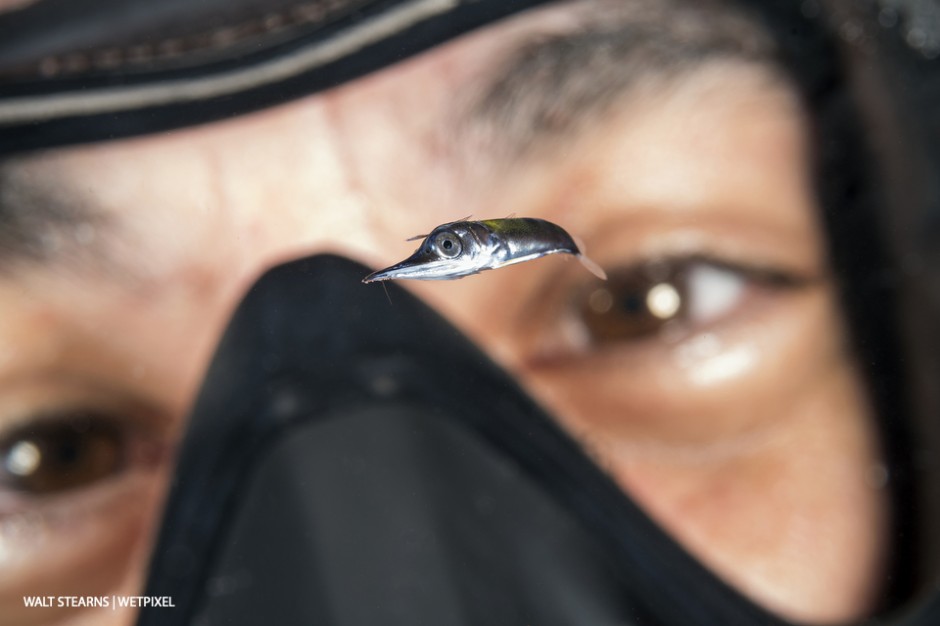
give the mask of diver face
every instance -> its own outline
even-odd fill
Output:
[[[176,441],[223,325],[248,286],[266,268],[296,256],[332,251],[380,268],[410,252],[406,237],[463,217],[532,216],[565,225],[608,272],[606,284],[560,255],[451,282],[409,283],[407,287],[462,329],[537,398],[651,516],[708,566],[758,602],[794,620],[836,621],[865,615],[880,587],[886,528],[884,474],[867,405],[846,343],[809,178],[805,119],[788,85],[761,66],[725,59],[605,95],[609,105],[559,111],[577,124],[531,124],[537,104],[595,72],[556,72],[551,60],[588,43],[584,37],[555,44],[540,35],[565,32],[580,19],[576,5],[528,13],[335,91],[229,121],[162,135],[44,153],[3,165],[3,198],[21,217],[6,225],[28,249],[0,251],[0,425],[5,443],[0,542],[0,622],[128,624],[129,612],[25,609],[21,596],[132,594],[138,592]],[[529,101],[519,101],[503,88],[538,41],[552,81],[528,86]],[[608,76],[624,67],[615,56],[586,56]],[[74,453],[63,466],[48,451],[65,447]],[[438,255],[454,254],[443,239],[435,241]]]

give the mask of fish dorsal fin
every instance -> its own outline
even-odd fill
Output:
[[[472,214],[460,219],[441,225],[446,226],[452,224],[468,221],[472,216]],[[430,233],[424,234],[414,236],[407,239],[404,241],[414,241],[422,239],[427,237]]]

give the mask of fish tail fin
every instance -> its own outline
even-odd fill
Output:
[[[596,277],[602,280],[607,280],[607,275],[601,266],[582,253],[577,255],[577,256],[582,265]]]
[[[582,239],[579,237],[572,235],[572,239],[575,243],[578,249],[577,257],[583,266],[595,276],[602,280],[607,280],[607,275],[601,266],[585,255],[585,246]]]

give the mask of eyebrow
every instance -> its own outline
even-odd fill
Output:
[[[73,262],[95,256],[94,247],[107,223],[103,215],[92,210],[81,195],[47,173],[33,173],[28,166],[28,158],[14,158],[0,163],[0,274],[25,264],[59,262]]]
[[[627,3],[590,1],[573,3],[581,20],[569,31],[531,36],[513,48],[480,92],[459,124],[459,135],[468,131],[495,151],[509,157],[521,156],[548,140],[566,138],[585,125],[603,118],[605,113],[628,94],[648,86],[663,86],[710,62],[730,60],[762,65],[772,73],[781,74],[776,47],[769,33],[748,15],[721,2],[677,0],[639,0]]]

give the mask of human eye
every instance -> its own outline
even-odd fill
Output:
[[[585,279],[582,272],[565,272],[565,277],[550,281],[535,299],[539,304],[528,309],[521,345],[521,371],[530,388],[545,403],[556,408],[559,418],[577,430],[589,429],[593,434],[610,431],[620,438],[640,437],[664,442],[717,441],[757,426],[771,412],[749,404],[759,391],[776,389],[784,368],[810,354],[818,336],[825,303],[822,295],[825,278],[779,261],[766,261],[757,254],[728,257],[710,249],[700,252],[669,253],[604,264],[608,281]]]
[[[567,323],[577,325],[581,344],[570,349],[597,350],[657,340],[674,341],[693,333],[717,327],[763,300],[797,288],[807,282],[805,277],[784,270],[696,255],[683,257],[661,258],[635,263],[625,267],[610,268],[608,281],[578,289],[566,314],[571,317]]]
[[[22,572],[21,580],[44,575],[68,562],[81,563],[139,535],[143,519],[158,503],[158,493],[172,452],[172,440],[161,416],[145,405],[108,399],[96,402],[91,394],[61,393],[42,385],[45,391],[31,392],[23,403],[4,397],[2,420],[8,424],[0,433],[0,562],[5,568]],[[45,555],[56,554],[56,559],[45,559]]]
[[[102,413],[79,408],[33,418],[25,425],[17,427],[5,436],[0,444],[0,484],[7,494],[21,499],[47,497],[93,487],[104,481],[112,480],[123,472],[133,469],[141,459],[134,449],[140,442],[137,434],[122,426],[119,419]]]

